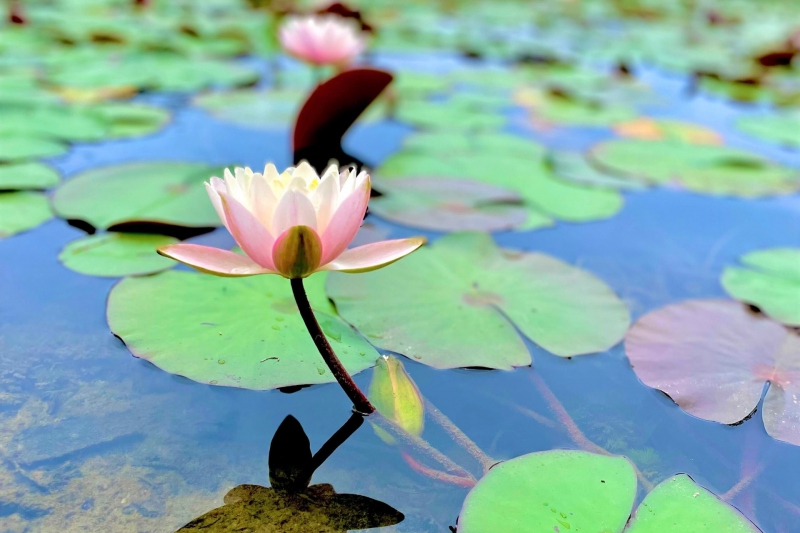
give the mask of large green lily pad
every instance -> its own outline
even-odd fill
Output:
[[[124,341],[134,355],[148,360],[165,371],[206,384],[263,390],[296,385],[333,382],[334,378],[317,351],[295,305],[289,282],[280,276],[267,275],[244,278],[225,278],[183,271],[168,271],[152,276],[124,279],[114,287],[109,295],[107,317],[111,330]],[[349,372],[354,374],[374,365],[379,353],[338,317],[323,291],[325,276],[319,274],[306,279],[306,288],[317,318],[330,343]]]
[[[303,92],[296,89],[289,89],[280,91],[268,90],[243,89],[234,91],[218,92],[210,92],[199,96],[194,99],[194,103],[220,119],[251,127],[262,129],[277,129],[287,127],[295,117],[303,101]]]
[[[756,306],[773,318],[791,326],[800,326],[800,249],[792,248],[777,248],[752,252],[743,256],[741,260],[745,267],[729,267],[725,269],[722,278],[723,287],[732,297]]]
[[[41,193],[30,191],[21,191],[19,192],[8,192],[0,193],[0,238],[1,238],[32,229],[53,217],[46,196]]]
[[[67,267],[83,274],[106,277],[119,277],[154,273],[175,266],[175,261],[158,255],[157,247],[177,243],[177,239],[171,237],[160,235],[121,233],[110,232],[89,236],[69,243],[59,254],[59,260]]]
[[[434,101],[408,100],[401,103],[397,110],[396,117],[399,121],[408,123],[421,128],[436,130],[441,129],[461,131],[492,130],[498,129],[504,125],[507,120],[495,109],[488,109],[475,105],[471,102],[457,101]]]
[[[0,134],[0,162],[14,162],[43,157],[50,157],[60,155],[67,152],[67,146],[61,143],[51,140],[35,136],[27,135],[20,135],[12,133]]]
[[[595,145],[589,154],[592,161],[601,168],[649,184],[675,184],[697,192],[746,197],[756,197],[769,195],[788,194],[800,189],[800,175],[797,170],[777,165],[749,152],[722,146],[700,145],[669,141],[613,140]]]
[[[105,138],[123,138],[143,136],[157,131],[166,125],[171,116],[168,110],[157,107],[143,104],[111,102],[109,103],[95,104],[87,108],[87,112],[96,117],[104,123],[106,128]]]
[[[217,215],[207,196],[204,184],[212,175],[220,175],[220,168],[194,163],[172,162],[148,162],[102,167],[85,172],[66,182],[57,189],[53,197],[53,205],[56,212],[61,218],[82,220],[97,228],[107,228],[117,224],[133,222],[146,222],[191,227],[213,227],[221,224]]]
[[[422,133],[418,142],[415,137],[410,138],[405,149],[389,157],[375,174],[384,179],[398,177],[409,178],[434,177],[438,179],[455,178],[475,180],[519,194],[528,212],[528,219],[522,228],[529,229],[550,225],[553,218],[574,222],[582,222],[607,218],[617,213],[622,207],[624,199],[619,192],[607,187],[585,186],[559,179],[545,159],[546,152],[537,144],[519,137],[505,136],[493,141],[490,135],[434,136]],[[507,138],[514,139],[509,143],[505,142]]]
[[[475,181],[455,179],[438,179],[434,177],[400,178],[373,182],[374,187],[383,195],[370,201],[370,211],[383,218],[409,226],[438,231],[500,231],[522,226],[529,217],[521,199],[515,192]]]
[[[604,351],[618,342],[627,330],[630,317],[625,304],[600,280],[591,274],[547,255],[499,249],[488,234],[458,233],[445,236],[389,267],[356,276],[333,274],[328,278],[327,293],[334,301],[340,314],[376,345],[438,368],[475,367],[506,369],[531,364],[530,354],[515,327],[545,349],[562,357]]]
[[[621,532],[630,515],[636,493],[637,483],[635,471],[626,458],[605,456],[578,451],[559,450],[528,454],[502,463],[492,468],[470,492],[465,501],[458,522],[459,533],[527,533],[534,531],[565,533],[569,531],[592,533]]]
[[[0,164],[0,190],[25,189],[45,189],[56,185],[60,180],[60,175],[56,170],[46,164],[35,162],[23,162],[21,163]]]
[[[636,475],[632,466],[625,458],[600,455],[577,451],[558,450],[528,454],[497,465],[471,490],[464,503],[458,522],[458,533],[527,533],[533,531],[564,533],[575,531],[588,533],[759,533],[758,528],[736,510],[696,483],[688,475],[677,475],[656,486],[646,497],[628,523],[636,492]]]

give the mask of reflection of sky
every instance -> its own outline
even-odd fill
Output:
[[[292,395],[208,387],[165,373],[134,357],[109,332],[104,318],[106,295],[115,281],[79,275],[57,264],[57,251],[83,233],[55,219],[37,229],[0,242],[0,455],[0,520],[21,508],[29,518],[52,512],[52,524],[78,506],[89,515],[111,497],[109,520],[125,520],[139,513],[144,529],[166,530],[221,504],[221,494],[239,483],[267,484],[267,442],[287,413],[301,420],[315,449],[349,416],[349,402],[335,385],[311,387]],[[635,317],[666,304],[689,298],[725,297],[718,281],[722,269],[750,250],[774,246],[800,246],[800,209],[796,198],[753,200],[723,199],[683,192],[657,190],[626,194],[626,208],[609,220],[584,224],[564,224],[530,233],[503,233],[495,236],[500,245],[549,253],[597,274],[628,302]],[[535,366],[588,437],[614,452],[631,456],[644,471],[659,479],[683,471],[705,486],[722,494],[738,481],[744,457],[746,468],[763,467],[752,502],[745,497],[735,503],[758,511],[765,529],[791,521],[784,506],[774,501],[773,492],[789,502],[800,502],[800,450],[767,437],[758,414],[735,429],[689,417],[661,394],[638,383],[619,345],[607,354],[562,360],[531,345]],[[564,433],[542,426],[520,412],[521,407],[554,418],[532,384],[529,367],[514,372],[461,370],[442,372],[404,361],[423,393],[492,456],[503,460],[532,451],[572,446]],[[175,110],[174,120],[164,131],[145,138],[79,146],[53,162],[67,177],[96,166],[135,160],[192,160],[218,164],[241,163],[260,168],[267,159],[281,167],[291,162],[287,132],[266,132],[223,123],[192,107],[179,97],[149,97]],[[380,499],[402,511],[408,518],[396,531],[440,531],[454,523],[466,490],[433,483],[412,471],[365,426],[318,471],[314,482],[332,482],[340,492],[355,492]],[[799,154],[744,138],[729,127],[739,108],[700,97],[674,104],[683,88],[674,80],[647,69],[643,76],[669,98],[669,114],[717,127],[731,143],[797,166]],[[396,123],[356,127],[347,140],[349,149],[376,164],[395,150],[409,129]],[[608,135],[600,130],[557,129],[536,138],[543,143],[578,149]],[[219,231],[197,239],[208,244],[230,245],[230,237]],[[432,430],[430,440],[462,458],[443,436]],[[388,224],[395,236],[420,233]],[[369,371],[355,378],[364,387],[369,381]],[[529,135],[512,121],[511,131]],[[653,113],[666,116],[663,106]]]

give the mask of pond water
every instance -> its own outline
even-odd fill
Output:
[[[118,279],[86,276],[65,268],[56,258],[63,247],[86,233],[58,218],[0,243],[0,532],[99,531],[171,532],[220,504],[226,491],[240,484],[267,485],[269,441],[287,414],[300,421],[315,451],[350,417],[350,403],[336,384],[310,386],[293,393],[213,387],[163,372],[148,362],[132,357],[125,345],[110,333],[105,314],[107,295]],[[603,353],[571,358],[556,357],[526,339],[534,365],[509,371],[471,369],[437,370],[404,358],[405,367],[423,394],[491,457],[500,461],[536,451],[578,447],[536,382],[538,377],[545,381],[585,437],[613,454],[628,456],[652,483],[683,472],[742,511],[764,531],[800,532],[800,448],[768,436],[758,413],[738,426],[727,426],[689,416],[662,393],[639,382],[620,344]],[[494,233],[495,241],[503,247],[546,253],[592,272],[608,284],[629,306],[633,319],[666,305],[688,299],[727,297],[719,281],[722,270],[753,249],[800,246],[800,198],[796,195],[754,200],[712,196],[668,188],[625,192],[625,206],[615,217],[587,223],[559,222],[547,229]],[[188,97],[177,93],[145,95],[139,100],[168,108],[174,117],[162,131],[143,138],[74,145],[67,154],[49,160],[66,179],[97,166],[133,161],[180,160],[258,167],[271,160],[280,168],[292,163],[287,129],[268,131],[227,123],[192,105]],[[314,473],[314,483],[331,483],[336,491],[365,495],[387,503],[405,515],[403,522],[380,531],[438,532],[454,526],[468,489],[434,480],[411,469],[396,450],[364,424]],[[731,128],[733,118],[762,111],[687,92],[687,78],[648,68],[636,74],[662,97],[660,104],[639,107],[652,116],[691,120],[721,132],[727,144],[748,149],[791,166],[800,167],[800,153],[746,137]],[[345,149],[375,166],[395,152],[413,128],[390,120],[356,126],[346,139]],[[583,150],[611,134],[600,128],[563,127],[534,132],[523,124],[523,110],[508,107],[506,131],[561,149]],[[444,54],[440,57],[374,54],[373,64],[390,69],[414,67],[434,72],[481,67]],[[470,458],[434,427],[425,437],[459,463]],[[424,234],[433,241],[440,236],[384,221],[373,214],[367,219],[394,237]],[[224,247],[235,244],[223,228],[192,241]],[[356,383],[367,388],[372,370],[356,375]],[[268,72],[258,59],[242,62]]]

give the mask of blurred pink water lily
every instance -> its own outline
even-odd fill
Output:
[[[321,15],[323,16],[290,17],[282,24],[279,33],[281,44],[288,54],[303,61],[316,65],[330,65],[343,66],[352,62],[364,49],[365,43],[358,30],[350,21],[334,15]]]
[[[370,195],[370,176],[363,171],[357,174],[356,169],[344,169],[340,172],[336,165],[331,165],[320,178],[308,163],[304,162],[279,174],[274,165],[268,164],[262,173],[255,173],[249,168],[236,168],[233,174],[226,168],[224,180],[214,176],[206,186],[209,196],[223,223],[246,255],[207,246],[184,243],[160,247],[158,253],[202,271],[221,276],[247,276],[263,274],[278,274],[290,279],[303,278],[319,271],[365,272],[385,266],[409,254],[424,244],[425,238],[410,238],[377,242],[347,249],[359,229],[365,213]]]

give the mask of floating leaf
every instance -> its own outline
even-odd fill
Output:
[[[31,229],[52,218],[52,213],[45,195],[37,192],[24,191],[20,192],[6,192],[0,193],[0,238],[5,237]]]
[[[174,266],[176,262],[157,254],[156,247],[176,243],[177,239],[160,235],[117,233],[112,232],[93,235],[71,242],[59,253],[59,260],[67,267],[83,274],[106,277],[119,277],[154,273]]]
[[[772,163],[749,152],[721,146],[699,145],[667,141],[614,140],[601,143],[592,148],[590,157],[600,168],[650,184],[676,183],[690,190],[713,194],[723,194],[750,197],[790,193],[800,189],[800,176],[796,170]]]
[[[238,124],[261,129],[281,129],[289,126],[299,110],[302,103],[303,93],[295,89],[279,90],[244,89],[234,91],[218,92],[211,92],[197,96],[194,100],[195,105],[199,106],[218,118]]]
[[[668,306],[650,313],[639,319],[627,334],[625,344],[627,354],[637,375],[646,385],[663,391],[685,410],[696,417],[728,424],[735,424],[747,418],[757,406],[766,382],[770,383],[762,410],[766,431],[775,438],[800,446],[800,335],[765,317],[753,313],[740,303],[724,300],[694,300]]]
[[[66,145],[55,141],[34,136],[11,134],[0,134],[0,162],[13,162],[42,157],[51,157],[63,154],[68,151]]]
[[[60,180],[60,175],[56,170],[46,164],[35,162],[24,162],[20,163],[0,164],[0,190],[25,189],[45,189],[57,184]]]
[[[760,533],[759,529],[732,507],[704,488],[699,486],[688,475],[678,475],[662,482],[651,491],[640,505],[626,529],[626,533],[681,533],[690,531],[694,533]]]
[[[658,141],[662,140],[683,142],[691,144],[722,145],[723,140],[720,134],[701,125],[683,121],[667,119],[656,119],[649,117],[638,117],[638,118],[614,124],[612,130],[620,136],[643,140]]]
[[[170,114],[167,110],[150,105],[127,103],[104,103],[94,105],[88,108],[88,112],[102,120],[106,127],[105,137],[118,138],[136,137],[152,133],[162,128],[170,120]]]
[[[370,385],[368,396],[370,401],[380,414],[410,434],[420,436],[424,428],[424,405],[422,396],[416,385],[407,373],[400,360],[390,356],[383,356],[378,358]],[[391,444],[395,440],[390,435],[375,425],[375,430],[381,438]]]
[[[644,185],[637,181],[615,176],[601,171],[591,165],[581,153],[564,151],[550,153],[549,162],[554,172],[559,178],[580,184],[601,187],[610,187],[624,189],[643,189]]]
[[[605,456],[578,451],[564,451],[560,450],[527,454],[494,466],[468,494],[458,520],[458,533],[528,533],[532,531],[557,532],[617,533],[622,531],[629,517],[636,493],[637,481],[633,467],[625,458]]]
[[[800,249],[784,248],[777,248],[752,252],[743,256],[740,261],[749,268],[729,267],[725,269],[722,278],[723,287],[732,297],[758,307],[771,317],[790,326],[800,326]]]
[[[68,181],[57,189],[53,197],[53,207],[61,218],[83,220],[97,228],[107,228],[117,224],[135,222],[146,222],[191,227],[214,227],[221,223],[207,196],[204,184],[212,175],[220,175],[220,168],[194,163],[163,162],[148,162],[102,167],[85,172]]]
[[[768,142],[777,143],[792,147],[800,147],[800,114],[794,113],[792,114],[778,114],[762,116],[747,116],[739,118],[734,125],[743,132]]]
[[[76,107],[61,105],[49,105],[45,106],[26,106],[0,107],[0,136],[22,136],[69,141],[95,141],[103,138],[106,131],[104,124],[97,118],[89,115]]]
[[[373,182],[375,189],[380,190],[383,195],[370,201],[370,210],[379,216],[409,226],[438,231],[457,231],[461,230],[490,231],[506,230],[522,226],[528,218],[527,210],[521,205],[521,198],[514,192],[479,182],[468,180],[421,177],[417,178],[397,178],[385,181],[377,180]]]
[[[759,533],[758,529],[735,509],[684,475],[675,476],[656,486],[646,497],[627,524],[636,493],[636,475],[632,466],[625,458],[592,454],[584,452],[559,450],[528,454],[494,466],[467,495],[458,522],[458,533],[526,533],[533,531],[564,533],[571,531],[594,533],[716,533]]]
[[[623,204],[623,198],[617,191],[607,188],[581,186],[558,179],[545,160],[545,151],[534,142],[511,136],[502,136],[495,140],[489,140],[493,135],[467,135],[460,138],[449,135],[435,138],[424,133],[418,143],[413,136],[407,142],[408,148],[388,158],[375,173],[382,179],[398,177],[413,178],[427,177],[472,179],[516,193],[521,197],[529,213],[524,229],[540,227],[552,224],[551,217],[577,222],[607,218],[618,212]],[[504,146],[508,137],[516,139]],[[423,149],[425,139],[432,142]]]
[[[318,353],[297,311],[288,281],[278,276],[267,275],[244,278],[225,278],[187,272],[169,271],[152,276],[124,279],[111,290],[108,303],[108,321],[112,331],[124,341],[135,356],[146,359],[164,370],[202,383],[262,390],[298,385],[333,382],[334,378]],[[307,279],[307,290],[318,321],[345,367],[352,375],[373,366],[379,354],[336,315],[323,290],[325,275],[318,274]]]
[[[443,129],[460,131],[487,130],[499,129],[506,123],[506,119],[496,110],[487,110],[476,107],[467,102],[453,101],[453,102],[410,100],[402,103],[397,110],[396,117],[399,121],[408,123],[422,128],[433,129]]]
[[[516,252],[498,248],[488,234],[460,233],[446,236],[390,267],[356,276],[330,275],[327,290],[341,315],[381,348],[399,353],[436,368],[479,367],[504,369],[531,364],[530,353],[515,331],[515,327],[545,349],[563,357],[603,351],[617,343],[627,330],[629,319],[627,308],[605,284],[591,274],[543,254]]]
[[[519,104],[532,110],[532,119],[544,122],[570,126],[604,126],[636,117],[635,109],[623,104],[611,104],[598,101],[580,99],[572,95],[551,91],[544,91],[536,89],[525,89],[517,92],[514,100]]]

